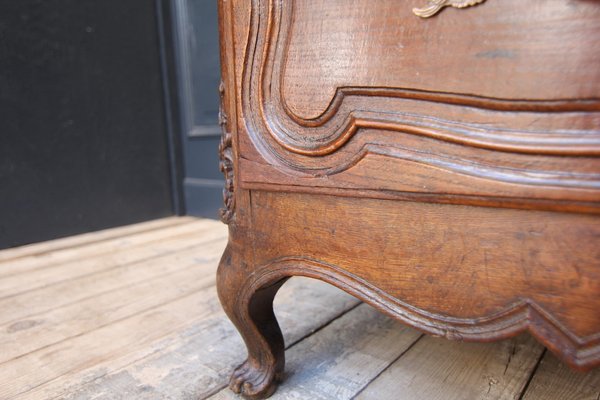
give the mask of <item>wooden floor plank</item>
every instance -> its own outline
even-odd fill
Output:
[[[334,399],[338,400],[350,399],[421,337],[420,333],[401,324],[383,315],[368,305],[363,304],[339,318],[323,329],[294,346],[286,354],[286,378],[271,399],[275,400],[308,399],[323,400]],[[234,399],[239,398],[228,389],[224,389],[210,398],[211,400]]]
[[[596,369],[585,373],[575,371],[559,360],[550,352],[546,352],[524,395],[523,400],[548,400],[552,399],[569,400],[600,400],[600,369]]]
[[[85,333],[167,302],[186,293],[190,293],[202,281],[209,285],[214,283],[215,267],[225,247],[225,240],[220,240],[216,246],[201,246],[183,254],[177,254],[161,259],[165,266],[178,268],[155,276],[149,280],[142,277],[151,273],[153,265],[144,265],[145,270],[138,271],[139,278],[130,285],[121,285],[118,289],[105,291],[96,296],[90,296],[63,307],[56,307],[48,311],[0,327],[0,346],[3,350],[0,354],[0,369],[4,362],[36,350]],[[45,302],[51,303],[54,297],[48,297]]]
[[[233,366],[239,364],[245,356],[245,348],[237,332],[223,312],[218,301],[215,288],[211,287],[204,293],[191,296],[196,298],[194,307],[186,307],[188,326],[150,345],[136,346],[135,350],[120,354],[114,354],[90,367],[68,372],[56,379],[20,395],[17,399],[111,399],[201,399],[225,385]],[[286,343],[293,343],[325,324],[337,315],[355,306],[358,302],[354,298],[326,284],[304,278],[294,278],[281,289],[276,301],[276,308],[284,333]],[[313,301],[299,302],[298,299],[306,295],[313,296]]]
[[[109,269],[122,264],[127,260],[141,260],[156,256],[166,252],[172,252],[179,247],[185,241],[192,247],[194,238],[198,243],[218,237],[222,237],[223,228],[216,229],[210,225],[193,223],[152,233],[152,240],[148,241],[144,240],[140,241],[138,237],[126,239],[128,244],[116,245],[110,251],[107,247],[105,252],[88,257],[70,259],[63,262],[53,262],[47,266],[17,274],[0,278],[0,300],[4,299],[66,280],[71,280],[92,273],[97,273],[104,269]],[[139,234],[146,239],[151,239],[145,234]]]
[[[125,353],[149,346],[153,342],[184,327],[189,321],[189,309],[198,309],[198,317],[208,317],[211,311],[202,306],[212,294],[211,288],[206,288],[206,282],[197,282],[191,290],[168,303],[147,310],[132,317],[126,318],[63,342],[43,348],[3,364],[0,371],[0,398],[9,399],[27,391],[62,377],[91,367],[105,360],[112,359]]]
[[[49,267],[62,265],[68,262],[76,262],[80,260],[112,253],[119,250],[125,250],[129,248],[141,245],[146,245],[166,239],[173,235],[178,235],[199,230],[200,229],[209,230],[220,223],[216,221],[208,220],[197,220],[171,227],[161,228],[122,237],[118,237],[87,244],[78,247],[62,249],[57,251],[23,257],[0,264],[0,284],[8,277],[19,274],[25,274],[38,269],[48,269]],[[4,292],[0,287],[0,296]]]
[[[35,315],[119,288],[127,286],[139,281],[172,272],[181,268],[182,264],[189,253],[195,253],[206,247],[210,248],[221,246],[226,240],[225,232],[221,230],[213,232],[215,237],[208,235],[204,236],[206,243],[193,236],[181,239],[176,238],[156,245],[153,250],[157,252],[156,256],[148,255],[144,257],[131,253],[126,253],[96,260],[92,260],[73,267],[83,269],[98,269],[99,271],[45,286],[19,295],[0,300],[0,325],[6,327],[21,320],[33,318]],[[112,267],[107,269],[107,264]],[[51,281],[54,279],[46,278]]]
[[[0,317],[0,399],[51,399],[238,399],[225,386],[232,368],[245,358],[245,349],[241,338],[221,309],[214,285],[217,264],[226,242],[227,227],[215,221],[170,220],[91,234],[0,253]],[[332,286],[305,278],[293,278],[281,289],[274,304],[288,346],[286,379],[272,399],[445,399],[518,399],[523,393],[523,400],[583,399],[600,400],[600,370],[582,374],[570,370],[527,335],[507,341],[486,344],[460,343],[427,337],[392,320]]]
[[[47,253],[80,246],[105,240],[137,234],[143,232],[170,227],[177,225],[195,221],[196,219],[192,217],[183,217],[176,216],[158,219],[120,227],[112,228],[66,237],[38,243],[31,244],[8,249],[0,250],[0,263],[18,258],[30,256],[38,256]]]
[[[467,400],[516,399],[523,390],[544,349],[530,335],[522,335],[512,339],[491,343],[474,343],[452,342],[442,338],[425,337],[403,355],[356,397],[357,400],[375,399],[386,400]]]

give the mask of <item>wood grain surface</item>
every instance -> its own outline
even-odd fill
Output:
[[[550,353],[546,353],[532,379],[527,391],[522,398],[525,400],[559,399],[568,400],[595,400],[600,398],[600,373],[597,369],[594,373],[582,374],[571,370]]]
[[[510,400],[515,399],[515,393],[521,393],[528,382],[529,376],[525,371],[532,371],[543,352],[543,346],[535,343],[533,338],[526,334],[512,339],[491,344],[471,343],[448,343],[436,338],[425,337],[414,346],[402,357],[388,368],[380,377],[357,396],[357,400],[375,399],[390,400],[438,400],[487,399]]]
[[[524,4],[519,0],[490,1],[480,6],[462,10],[448,9],[435,18],[424,20],[414,17],[412,9],[427,2],[422,0],[411,0],[400,3],[384,0],[355,0],[350,7],[345,0],[322,1],[309,0],[290,2],[286,57],[283,65],[282,92],[290,112],[305,119],[316,118],[327,108],[339,88],[353,87],[408,88],[434,92],[474,94],[490,98],[555,100],[597,98],[600,91],[600,70],[596,68],[581,69],[582,65],[600,65],[600,53],[588,50],[598,45],[600,10],[594,2],[583,1],[567,2],[560,0],[532,0]],[[568,42],[578,45],[565,47]]]
[[[600,86],[600,52],[589,51],[600,44],[600,5],[592,1],[490,1],[464,9],[449,9],[424,20],[411,13],[422,1],[320,1],[224,0],[220,2],[223,144],[220,149],[222,168],[226,178],[224,220],[230,226],[229,241],[218,270],[217,285],[223,308],[246,342],[249,357],[233,372],[230,388],[250,398],[268,397],[286,375],[283,337],[271,304],[279,288],[290,276],[307,276],[331,283],[398,320],[427,333],[461,341],[490,341],[510,338],[527,331],[571,367],[589,369],[600,364]],[[491,397],[523,391],[529,380],[505,381]],[[482,362],[497,371],[500,364]],[[493,387],[482,385],[473,394]]]
[[[597,54],[586,50],[598,44],[600,12],[595,4],[589,2],[537,1],[524,5],[518,1],[496,2],[463,11],[452,10],[426,21],[412,15],[410,4],[405,8],[388,1],[354,2],[351,8],[343,2],[234,2],[236,23],[228,52],[233,53],[227,74],[235,73],[239,88],[230,88],[238,109],[243,112],[238,137],[241,159],[238,185],[246,189],[297,190],[311,191],[316,187],[329,194],[344,188],[348,195],[386,198],[391,196],[426,195],[432,201],[519,207],[528,202],[539,208],[598,212],[600,193],[600,95]]]

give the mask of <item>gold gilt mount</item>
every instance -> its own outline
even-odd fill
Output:
[[[469,7],[483,2],[486,0],[429,0],[427,5],[421,8],[413,8],[413,13],[418,16],[423,18],[427,18],[431,17],[435,15],[442,9],[448,6],[459,8],[464,8]]]

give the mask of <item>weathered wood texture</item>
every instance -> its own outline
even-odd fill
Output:
[[[0,261],[4,262],[14,259],[29,256],[34,256],[39,257],[45,254],[54,253],[60,250],[79,247],[88,244],[114,238],[123,237],[134,234],[177,225],[186,223],[194,219],[190,217],[169,217],[141,223],[87,233],[28,245],[2,250],[0,253]]]
[[[490,0],[466,9],[447,8],[429,20],[414,16],[412,8],[423,6],[424,0],[309,0],[305,1],[221,0],[220,7],[223,141],[220,149],[222,169],[226,177],[223,218],[230,228],[229,242],[218,271],[218,290],[223,307],[245,340],[249,358],[232,373],[231,389],[256,398],[272,395],[276,382],[285,377],[283,340],[271,304],[280,285],[291,276],[302,275],[328,281],[399,320],[426,333],[458,340],[487,341],[506,339],[527,331],[572,367],[587,370],[600,364],[600,91],[600,53],[589,51],[600,43],[600,4],[594,1],[534,0]],[[526,383],[507,381],[498,387],[521,387]]]
[[[0,283],[9,280],[16,286],[34,281],[38,286],[5,297],[0,311],[0,399],[103,398],[203,398],[222,388],[227,381],[230,365],[243,358],[243,346],[219,305],[215,285],[215,270],[226,241],[225,226],[214,221],[182,218],[97,233],[0,253],[9,260],[0,264],[0,271],[4,272],[14,267],[13,262],[27,264],[37,258],[35,269],[0,277]],[[299,280],[288,284],[277,301],[277,310],[286,331],[286,343],[293,344],[354,306],[359,301],[326,284],[315,285]],[[56,271],[55,260],[65,260],[63,278],[57,282],[45,269]],[[295,310],[316,316],[311,319],[298,319]],[[313,299],[296,305],[298,296]],[[78,271],[77,259],[87,268]],[[147,236],[147,228],[151,228],[153,236]],[[107,246],[107,238],[117,241]]]
[[[406,400],[421,399],[435,400],[490,399],[515,400],[515,395],[522,392],[531,374],[543,351],[543,347],[535,342],[530,336],[525,335],[492,344],[447,342],[437,338],[425,337],[409,350],[404,356],[394,363],[374,382],[358,395],[356,399]]]
[[[226,386],[232,366],[244,360],[244,345],[220,307],[215,286],[215,270],[226,240],[225,226],[213,221],[182,219],[167,219],[163,221],[131,226],[0,253],[11,261],[0,262],[0,271],[9,270],[11,262],[39,256],[39,262],[34,270],[19,275],[23,282],[34,280],[46,267],[55,270],[54,260],[66,259],[73,276],[54,283],[46,274],[38,282],[39,287],[10,297],[12,303],[1,303],[0,316],[0,399],[92,399],[178,399],[235,398]],[[388,395],[405,393],[407,398],[435,398],[440,393],[463,393],[462,400],[518,398],[540,357],[541,347],[529,338],[521,337],[496,344],[461,344],[425,337],[329,285],[312,279],[294,278],[283,286],[275,300],[274,309],[282,325],[288,358],[286,379],[274,397],[281,399],[303,399],[402,398]],[[570,371],[547,354],[537,368],[526,393],[526,399],[598,398],[600,372],[584,374]],[[82,275],[76,268],[77,253],[89,269]],[[161,241],[142,244],[148,230]],[[114,252],[104,246],[105,240],[118,238]],[[426,397],[409,396],[418,392],[418,383]],[[190,230],[180,231],[185,224]]]
[[[530,383],[527,391],[523,397],[523,400],[541,400],[554,398],[565,400],[595,400],[600,399],[600,371],[596,371],[586,374],[582,374],[571,370],[550,353],[546,353]]]

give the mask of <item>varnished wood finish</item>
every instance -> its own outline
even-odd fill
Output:
[[[302,275],[323,280],[341,288],[399,320],[428,333],[458,340],[489,341],[508,337],[527,330],[572,367],[587,369],[600,364],[600,99],[600,52],[590,50],[600,46],[600,4],[594,1],[534,0],[490,0],[466,9],[449,8],[426,20],[413,15],[412,8],[423,6],[422,1],[360,0],[310,0],[304,1],[222,0],[220,4],[223,84],[224,146],[220,149],[227,180],[224,215],[230,230],[229,243],[218,272],[219,292],[224,308],[246,341],[250,357],[233,375],[231,387],[251,398],[270,395],[284,365],[283,343],[271,304],[278,287],[289,276]]]

